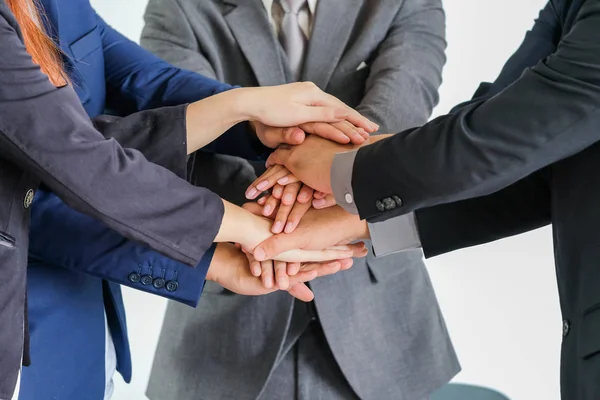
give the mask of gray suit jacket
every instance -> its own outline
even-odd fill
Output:
[[[336,360],[355,391],[364,399],[412,399],[424,397],[450,379],[459,369],[420,251],[416,251],[377,260],[370,254],[366,259],[358,260],[350,271],[312,282],[319,318]],[[393,132],[425,123],[436,101],[444,61],[444,14],[439,0],[370,1],[364,0],[322,0],[317,4],[316,17],[302,76],[361,111],[381,125],[383,132]],[[147,394],[154,399],[254,399],[259,395],[278,358],[300,333],[302,327],[291,324],[294,302],[285,292],[259,298],[238,296],[226,292],[219,286],[207,282],[199,310],[169,304]],[[150,0],[141,44],[171,63],[236,85],[247,86],[283,84],[292,80],[284,55],[269,23],[261,0]],[[212,161],[198,156],[194,169],[195,183],[207,186],[227,198],[243,202],[243,192],[254,176],[254,169],[239,161],[212,156]]]

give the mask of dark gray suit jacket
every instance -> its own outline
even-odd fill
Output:
[[[16,21],[4,1],[0,0],[0,130],[0,279],[0,400],[12,397],[23,351],[23,342],[29,207],[36,188],[41,180],[74,208],[97,218],[129,238],[146,244],[174,259],[194,267],[212,242],[222,219],[222,203],[218,196],[205,189],[195,188],[164,168],[147,162],[140,152],[122,149],[114,140],[106,140],[93,126],[71,87],[56,89],[32,62],[24,47]],[[155,135],[181,139],[185,137],[185,106],[138,114],[122,120],[96,121],[110,136],[120,130],[136,130],[146,141],[147,155],[185,176],[183,150],[175,162],[160,155],[157,146],[160,142],[149,145]]]
[[[415,251],[378,260],[371,254],[365,259],[358,259],[351,270],[311,282],[319,319],[336,360],[353,389],[363,399],[413,399],[426,397],[433,390],[449,380],[459,369],[420,251]],[[383,132],[397,131],[425,123],[436,103],[444,60],[444,15],[440,0],[320,0],[318,4],[302,77],[343,100],[380,124]],[[208,282],[197,310],[169,303],[147,394],[154,399],[254,399],[259,395],[278,359],[302,332],[304,326],[292,319],[295,302],[284,292],[262,297],[235,296]],[[231,84],[250,86],[284,84],[292,79],[285,57],[271,27],[262,0],[150,0],[147,10],[141,44],[169,62]],[[246,188],[254,177],[254,170],[246,163],[218,156],[196,157],[193,175],[194,182],[210,188],[226,198],[241,202]]]
[[[416,208],[468,198],[474,198],[417,211],[417,223],[425,255],[430,256],[520,233],[552,223],[554,240],[556,269],[562,316],[561,396],[566,400],[594,400],[600,398],[600,255],[600,143],[600,0],[551,0],[520,49],[506,66],[498,80],[486,89],[492,97],[476,100],[420,128],[359,151],[354,167],[353,187],[361,215],[379,220]],[[395,194],[405,201],[399,210],[380,213],[374,205],[377,199]]]

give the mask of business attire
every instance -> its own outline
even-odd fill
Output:
[[[331,399],[423,399],[452,378],[460,369],[419,250],[377,260],[371,253],[366,259],[357,259],[351,271],[310,282],[316,301],[307,305],[291,299],[285,292],[259,298],[233,295],[216,284],[206,283],[201,307],[195,310],[169,303],[147,391],[151,399]],[[274,85],[301,80],[312,81],[381,125],[384,133],[424,124],[436,102],[444,58],[444,15],[440,1],[386,1],[338,0],[297,2],[213,0],[150,0],[140,44],[171,63],[241,87]],[[192,172],[196,181],[227,198],[243,201],[243,193],[254,177],[254,169],[242,163],[211,158],[219,180]],[[207,168],[203,157],[197,157],[202,169]]]
[[[129,242],[106,225],[73,210],[44,187],[37,192],[32,206],[28,282],[28,302],[32,365],[24,369],[20,396],[21,400],[48,398],[59,399],[101,399],[110,397],[115,370],[119,371],[127,383],[131,378],[131,361],[124,306],[119,283],[195,306],[202,291],[206,269],[210,263],[213,249],[209,249],[196,269],[184,268],[185,264],[160,255],[143,246]],[[96,116],[108,108],[114,113],[125,115],[133,111],[191,102],[232,88],[227,85],[169,65],[122,36],[103,21],[86,0],[43,0],[42,4],[47,18],[47,28],[65,55],[64,61],[80,101],[88,115]],[[161,125],[161,120],[131,119],[114,124],[112,117],[102,117],[94,120],[98,129],[124,146],[142,150],[145,157],[184,178],[187,174],[185,133],[174,124]],[[211,150],[230,151],[235,154],[244,153],[244,132],[238,127],[211,144]],[[156,128],[151,132],[141,131],[145,123]],[[228,140],[227,135],[235,136],[236,141]]]
[[[26,300],[26,268],[28,245],[29,210],[40,180],[74,208],[98,219],[125,236],[159,251],[169,257],[189,266],[196,266],[211,246],[222,220],[223,206],[220,198],[206,189],[193,187],[163,167],[147,162],[139,151],[122,149],[115,140],[107,140],[95,129],[71,86],[56,88],[32,61],[24,46],[18,24],[3,0],[0,5],[0,141],[0,269],[3,277],[0,287],[0,399],[8,399],[13,396],[21,360],[28,363],[28,353],[24,347],[28,330],[24,315]],[[158,112],[151,120],[157,121],[163,118],[170,123],[173,130],[178,124],[182,133],[185,129],[185,105]],[[101,34],[96,29],[92,35]]]
[[[563,337],[561,363],[561,396],[569,400],[588,400],[600,398],[600,306],[600,298],[597,262],[600,257],[598,227],[600,221],[597,167],[600,159],[600,45],[600,0],[552,0],[541,12],[535,25],[494,83],[482,85],[474,100],[423,127],[360,150],[355,154],[353,184],[341,183],[338,188],[352,189],[361,215],[376,221],[416,209],[415,220],[418,240],[426,255],[430,256],[528,231],[552,223],[557,279],[563,320],[561,325]],[[374,165],[385,165],[388,169],[379,180],[367,180]],[[403,241],[395,239],[382,244],[391,251],[405,247]],[[331,177],[339,183],[347,177],[340,173]],[[394,229],[408,229],[407,224],[396,223]],[[419,163],[418,158],[427,156],[428,164]],[[398,197],[393,206],[385,197]],[[346,160],[337,158],[338,167]],[[438,203],[451,203],[421,209]],[[394,225],[393,219],[383,222]]]

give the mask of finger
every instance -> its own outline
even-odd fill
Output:
[[[313,195],[315,199],[320,199],[324,198],[330,194],[319,191],[315,191],[314,195]]]
[[[342,264],[340,261],[337,260],[335,261],[320,263],[309,263],[304,266],[301,270],[298,275],[308,272],[316,272],[317,277],[328,276],[326,275],[331,275],[340,271]]]
[[[353,265],[353,260],[354,259],[351,258],[347,259],[339,260],[340,264],[341,262],[341,266],[340,270],[346,270],[350,269]]]
[[[302,218],[311,207],[310,201],[309,203],[296,203],[293,207],[287,218],[287,222],[285,226],[284,233],[292,233],[299,224]]]
[[[338,123],[332,124],[335,128],[341,131],[344,135],[348,137],[351,143],[356,144],[361,144],[365,142],[365,137],[361,134],[360,129],[366,133],[363,128],[358,128],[346,120]]]
[[[302,187],[297,197],[297,202],[305,204],[307,203],[310,204],[310,201],[313,197],[314,191],[315,190],[310,187],[306,185],[302,185]]]
[[[296,177],[296,176],[290,173],[290,174],[278,180],[277,183],[281,185],[285,185],[301,181]]]
[[[266,260],[268,261],[263,261],[259,264],[261,264],[261,274],[263,285],[265,288],[269,289],[273,288],[273,261],[271,260]]]
[[[299,300],[305,302],[311,302],[314,298],[314,294],[308,287],[308,286],[303,283],[299,283],[289,288],[288,293]]]
[[[287,262],[274,261],[276,281],[277,285],[280,290],[287,290],[290,284],[289,282],[289,278],[287,274]]]
[[[246,255],[248,259],[250,267],[250,270],[253,276],[258,277],[261,275],[261,267],[260,262],[256,261],[252,255],[251,253],[247,253]]]
[[[316,105],[326,104],[337,107],[341,108],[348,114],[344,119],[352,124],[357,127],[362,128],[371,133],[377,131],[379,128],[379,126],[367,118],[363,116],[355,110],[348,106],[340,100],[333,96],[325,93],[312,103]],[[322,120],[309,120],[311,121],[315,121],[332,122],[324,119]],[[341,110],[338,115],[342,115]]]
[[[301,263],[296,262],[294,263],[288,263],[287,266],[287,273],[289,277],[297,275],[300,270],[301,266]]]
[[[315,104],[310,106],[300,105],[295,108],[295,114],[299,121],[306,122],[312,122],[317,121],[329,123],[333,123],[342,121],[350,117],[351,109],[336,105],[327,105]]]
[[[246,192],[246,198],[250,199],[254,199],[261,193],[273,187],[277,182],[280,178],[284,177],[290,173],[285,167],[279,166],[275,166],[271,168],[260,177],[250,186]]]
[[[264,206],[269,196],[264,196],[262,197],[257,200],[257,204],[258,204],[262,206]]]
[[[279,147],[277,150],[271,153],[266,162],[266,167],[270,167],[274,165],[285,165],[291,153],[291,148],[285,148]]]
[[[339,123],[333,124],[326,123],[320,122],[312,122],[300,125],[300,126],[304,131],[341,144],[347,144],[351,142],[351,137],[345,132],[336,125],[346,122],[341,120]],[[357,131],[356,133],[358,136],[359,134]]]
[[[303,261],[306,262],[321,262],[349,258],[354,255],[354,251],[349,246],[336,246],[321,250],[292,250],[280,253],[272,258],[282,261],[291,262]],[[254,252],[255,258],[257,258],[256,251]],[[280,234],[275,236],[281,236]]]
[[[278,172],[279,171],[285,167],[278,165],[274,165],[271,167],[267,168],[267,170],[253,181],[252,184],[249,185],[249,189],[253,187],[256,188],[257,185],[261,182],[266,179],[273,174]]]
[[[302,184],[298,182],[291,184],[285,186],[283,193],[282,199],[281,200],[284,205],[292,206],[296,201],[296,199],[301,188]]]
[[[365,242],[357,242],[359,243],[355,243],[347,245],[351,249],[353,253],[353,257],[357,258],[361,258],[366,256],[368,254],[368,250],[365,246]]]
[[[271,231],[276,234],[282,233],[286,225],[287,219],[294,205],[286,205],[281,203],[278,211]]]
[[[350,108],[349,115],[344,119],[357,127],[365,129],[367,132],[372,133],[376,132],[379,128],[379,125],[376,124],[356,111]]]
[[[280,200],[279,200],[273,196],[269,196],[267,200],[263,209],[262,215],[266,217],[271,217],[275,212],[280,203]]]
[[[322,209],[334,206],[337,204],[335,198],[332,194],[329,194],[325,197],[320,199],[316,198],[312,201],[312,206],[316,209]]]
[[[260,261],[273,258],[281,253],[295,249],[300,249],[306,247],[307,237],[303,235],[302,236],[288,235],[274,235],[267,239],[256,247],[253,253],[255,258]],[[289,262],[302,261],[300,260],[287,260]]]
[[[292,145],[296,145],[300,144],[305,140],[306,134],[301,128],[297,127],[292,127],[288,128],[283,128],[282,131],[281,137],[278,138],[279,142],[288,144]]]
[[[279,183],[275,185],[272,190],[272,195],[276,198],[280,200],[283,194],[284,186],[283,186]]]

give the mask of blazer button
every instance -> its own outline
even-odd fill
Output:
[[[380,212],[384,212],[385,211],[385,207],[383,203],[379,200],[377,200],[376,203],[376,207]]]
[[[166,283],[165,279],[161,278],[156,278],[155,280],[154,278],[153,284],[154,288],[159,289],[163,288],[164,287]]]
[[[401,207],[403,203],[401,199],[397,196],[396,195],[392,197],[395,202],[397,206],[397,207]]]
[[[145,275],[141,277],[141,284],[145,286],[150,285],[153,281],[153,280],[152,276],[148,275]]]
[[[394,200],[393,199],[388,197],[388,198],[383,199],[383,204],[386,211],[388,211],[392,210],[396,208],[396,204]]]
[[[563,337],[565,337],[569,334],[570,330],[570,323],[569,321],[565,319],[563,322],[563,326],[562,328],[563,332]]]
[[[28,209],[31,205],[32,204],[34,199],[35,193],[33,189],[29,189],[26,193],[24,198],[23,205],[25,209]]]
[[[130,282],[134,283],[138,283],[141,279],[141,275],[136,272],[133,272],[129,274],[128,278]]]
[[[178,288],[178,282],[176,281],[168,281],[166,284],[166,290],[170,292],[173,292],[177,290]]]

